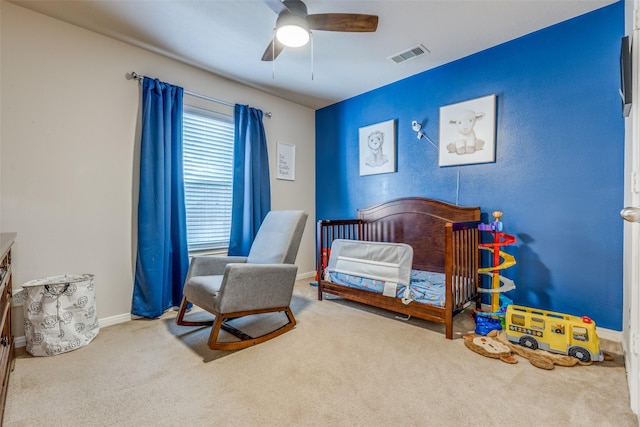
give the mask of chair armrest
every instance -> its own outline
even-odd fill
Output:
[[[229,264],[225,269],[224,276],[219,293],[216,299],[216,309],[221,313],[229,313],[270,308],[288,307],[291,300],[298,267],[291,264]]]
[[[199,276],[222,275],[224,274],[226,266],[231,263],[242,263],[246,262],[247,257],[235,256],[197,256],[192,257],[187,275],[186,281],[193,276]]]

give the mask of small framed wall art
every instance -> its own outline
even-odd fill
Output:
[[[483,163],[495,162],[496,116],[496,95],[486,96],[458,103],[440,107],[439,136],[439,167]]]
[[[396,172],[396,127],[394,119],[359,128],[359,166],[360,176]]]
[[[281,142],[277,142],[277,172],[276,179],[295,181],[295,145]]]

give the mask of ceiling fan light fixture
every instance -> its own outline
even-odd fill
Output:
[[[300,47],[306,45],[308,42],[310,37],[309,32],[309,27],[306,19],[303,17],[288,13],[284,13],[279,16],[276,25],[276,37],[280,43],[288,47]]]
[[[311,42],[311,54],[313,58],[313,35],[312,30],[321,32],[330,31],[336,32],[361,33],[376,32],[378,24],[378,16],[374,15],[353,13],[330,13],[308,14],[307,5],[301,0],[263,0],[266,5],[278,15],[274,29],[271,36],[271,41],[262,55],[262,61],[274,61],[286,47],[301,47]]]

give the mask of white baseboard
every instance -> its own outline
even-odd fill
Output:
[[[310,271],[312,272],[308,272],[299,274],[296,276],[296,280],[301,280],[311,278],[315,278],[316,272],[317,271]]]
[[[18,337],[14,337],[14,346],[17,348],[26,346],[26,341],[25,336],[20,336]]]
[[[621,331],[617,331],[599,327],[596,326],[596,332],[599,338],[619,343],[622,343],[623,336]]]
[[[110,326],[117,324],[126,322],[132,320],[132,315],[129,313],[124,313],[119,315],[113,316],[106,318],[98,319],[99,325],[100,328]]]
[[[98,319],[99,327],[101,328],[117,324],[126,322],[132,320],[132,314],[128,313],[118,315],[109,317],[101,319]],[[16,348],[22,347],[26,347],[26,339],[24,335],[14,337],[14,344]]]

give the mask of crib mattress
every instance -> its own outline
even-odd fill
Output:
[[[400,298],[404,298],[403,302],[408,303],[413,301],[440,307],[445,307],[445,274],[412,269],[410,277],[410,282],[408,295],[406,295],[406,286],[399,284],[396,289],[396,297]],[[360,289],[382,294],[385,288],[385,281],[374,279],[332,271],[330,271],[327,276],[331,282],[353,288]]]

